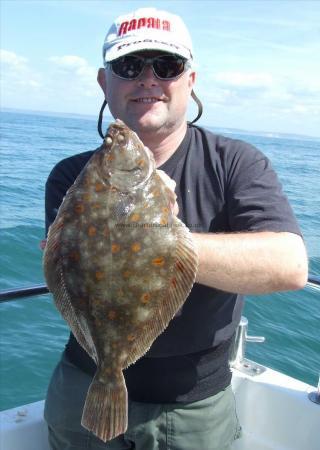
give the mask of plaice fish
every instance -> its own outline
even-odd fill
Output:
[[[122,371],[146,353],[159,334],[163,332],[176,313],[182,306],[194,283],[198,261],[190,231],[172,212],[175,195],[156,170],[153,155],[124,123],[118,120],[109,127],[103,146],[95,152],[66,194],[55,220],[49,230],[44,256],[44,271],[47,284],[53,295],[56,306],[69,325],[77,340],[97,364],[97,370],[88,391],[82,417],[82,425],[105,442],[127,431],[127,391]]]

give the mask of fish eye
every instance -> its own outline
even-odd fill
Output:
[[[120,144],[124,142],[125,142],[125,136],[123,134],[119,134],[117,137],[118,144],[119,142]]]
[[[108,134],[105,138],[105,142],[107,146],[107,147],[111,147],[111,146],[113,142],[112,137],[109,135]]]

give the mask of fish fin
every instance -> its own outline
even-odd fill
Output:
[[[58,223],[54,222],[49,231],[48,241],[43,258],[44,271],[46,280],[49,290],[53,295],[55,304],[60,313],[70,327],[75,337],[79,343],[92,358],[97,362],[97,357],[95,347],[90,334],[88,327],[82,325],[86,324],[86,320],[83,320],[83,316],[80,311],[73,307],[65,282],[64,277],[62,263],[62,257],[59,252],[59,244],[61,227]]]
[[[198,268],[198,254],[196,246],[191,233],[184,223],[180,221],[177,217],[174,217],[174,223],[173,225],[176,231],[177,237],[176,259],[173,273],[171,274],[167,307],[171,314],[174,309],[174,315],[183,304],[185,300],[189,295],[195,281]]]
[[[189,294],[195,281],[198,265],[198,254],[190,231],[178,218],[174,217],[173,227],[176,232],[176,246],[175,263],[172,274],[168,281],[168,288],[154,316],[156,319],[145,324],[144,332],[137,342],[130,349],[129,355],[126,361],[125,368],[132,364],[149,350],[153,342],[166,328],[175,315],[182,306]]]
[[[55,304],[57,308],[70,327],[75,337],[78,342],[91,357],[97,362],[97,357],[94,345],[92,341],[91,335],[88,327],[86,325],[84,329],[84,327],[81,325],[86,324],[86,319],[83,320],[83,316],[77,309],[73,307],[67,290],[64,283],[63,274],[61,270],[61,280],[54,292],[54,298]]]
[[[81,425],[88,430],[93,432],[97,437],[105,442],[112,439],[126,431],[128,424],[128,402],[127,391],[124,378],[122,371],[118,372],[116,377],[113,378],[105,384],[99,380],[99,371],[98,371],[89,387],[85,403],[81,421]]]

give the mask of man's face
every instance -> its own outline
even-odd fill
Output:
[[[189,68],[176,79],[167,81],[158,79],[154,74],[151,66],[147,64],[137,79],[133,80],[125,80],[118,77],[109,68],[105,72],[105,85],[99,80],[100,84],[104,91],[109,108],[114,118],[120,118],[131,128],[139,134],[160,132],[164,134],[169,133],[177,129],[185,122],[188,101],[195,81],[195,73]],[[153,51],[134,53],[144,57],[152,57],[164,54],[162,53]]]

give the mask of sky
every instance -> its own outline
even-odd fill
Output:
[[[90,115],[97,116],[103,97],[96,81],[97,70],[102,64],[102,45],[106,34],[114,18],[141,7],[156,7],[182,16],[192,36],[197,76],[195,91],[204,104],[204,112],[200,124],[220,128],[232,128],[279,133],[292,133],[320,137],[320,0],[308,1],[262,0],[250,1],[206,0],[189,1],[179,0],[138,1],[110,0],[62,0],[56,1],[0,0],[1,13],[0,17],[1,107]],[[197,112],[191,101],[187,119],[192,120]]]

